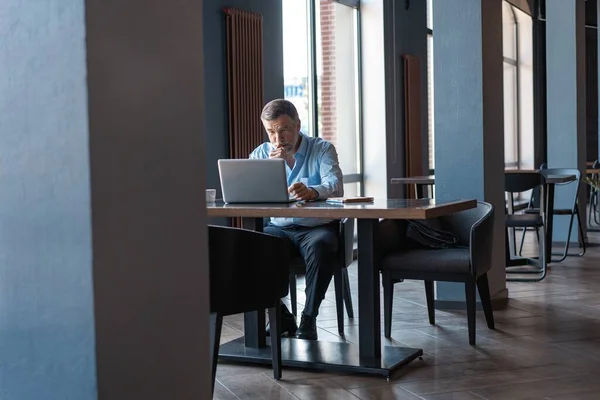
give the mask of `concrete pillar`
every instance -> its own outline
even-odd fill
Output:
[[[444,200],[474,198],[492,203],[496,208],[496,221],[494,235],[493,264],[489,276],[491,296],[497,298],[506,296],[504,260],[504,168],[502,33],[502,0],[444,0],[433,2],[434,67],[435,153],[436,199]],[[440,308],[464,308],[464,284],[438,283],[435,304]]]
[[[585,172],[586,151],[585,147],[586,133],[586,105],[585,86],[586,82],[585,67],[585,0],[546,0],[546,65],[547,99],[547,138],[548,168],[577,168]],[[553,240],[563,242],[567,240],[568,217],[554,217]],[[555,201],[555,208],[570,208],[572,200],[572,190],[561,190],[557,187]],[[582,219],[585,220],[585,194],[584,183],[579,197]],[[573,228],[575,233],[571,235],[571,240],[577,242],[577,225],[576,220]]]
[[[93,256],[93,273],[98,399],[206,399],[211,398],[209,342],[209,296],[205,201],[203,38],[203,1],[176,0],[149,4],[143,0],[118,1],[86,0],[88,88]],[[79,364],[74,363],[69,367],[76,370]]]

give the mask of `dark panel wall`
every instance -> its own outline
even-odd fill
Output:
[[[597,14],[598,12],[597,1],[587,1],[585,4],[586,18],[586,112],[587,116],[586,121],[586,159],[592,161],[599,158],[598,147],[599,149],[598,132],[598,50]]]
[[[1,0],[0,5],[0,400],[70,399],[87,400],[96,399],[96,391],[92,287],[88,141],[88,125],[86,101],[86,85],[84,1],[45,0],[41,1]]]
[[[410,2],[408,9],[402,1],[393,3],[394,17],[390,32],[393,36],[393,67],[388,72],[393,78],[394,96],[390,99],[392,103],[390,109],[391,113],[386,122],[392,126],[394,138],[389,138],[387,143],[388,155],[388,161],[387,172],[389,177],[400,177],[406,175],[406,162],[405,151],[406,136],[405,113],[406,101],[404,75],[403,55],[411,55],[419,58],[421,74],[421,105],[422,150],[423,170],[426,175],[428,170],[428,114],[427,91],[427,14],[426,1]],[[388,196],[392,198],[404,198],[405,185],[394,185],[388,183]]]
[[[587,28],[586,31],[586,119],[586,159],[592,161],[599,158],[598,149],[599,144],[598,137],[598,41],[596,29]]]
[[[202,0],[171,0],[167,2],[86,0],[86,4],[93,236],[95,310],[99,398],[112,400],[157,399],[210,399],[210,384],[208,324],[209,298],[206,234],[204,160]]]
[[[282,0],[205,0],[203,13],[205,93],[206,105],[206,175],[208,188],[216,188],[220,197],[220,185],[218,175],[217,162],[218,158],[228,158],[228,107],[227,102],[225,22],[222,10],[225,7],[235,7],[259,13],[263,16],[263,43],[264,89],[265,103],[270,100],[283,97],[284,90],[283,83],[283,49],[282,26]]]

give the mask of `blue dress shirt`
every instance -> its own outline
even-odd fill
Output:
[[[343,175],[339,165],[337,153],[333,144],[325,140],[308,136],[300,132],[301,142],[298,149],[294,155],[295,163],[292,169],[286,162],[286,171],[288,187],[297,182],[302,182],[308,187],[316,190],[319,195],[318,200],[326,199],[330,197],[343,197]],[[334,220],[315,218],[271,218],[271,224],[281,227],[295,225],[310,227],[326,224]],[[267,159],[274,146],[268,142],[257,147],[250,155],[250,159]]]

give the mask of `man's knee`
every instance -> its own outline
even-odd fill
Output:
[[[310,259],[311,257],[314,261],[319,262],[324,261],[329,262],[335,258],[337,254],[337,238],[320,238],[311,242],[312,243],[307,244],[305,251],[305,258]]]

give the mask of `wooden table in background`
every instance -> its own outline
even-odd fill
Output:
[[[408,185],[413,184],[415,185],[415,192],[417,198],[424,198],[424,190],[425,186],[432,187],[435,183],[435,175],[428,175],[426,176],[417,176],[401,178],[391,178],[391,184],[404,184]]]
[[[380,218],[397,219],[431,219],[476,207],[476,200],[462,200],[442,202],[431,199],[408,200],[392,199],[376,200],[372,203],[330,204],[323,201],[285,204],[225,204],[221,202],[206,205],[208,217],[241,217],[243,225],[246,229],[262,230],[264,217],[321,218],[330,219],[356,218],[358,229],[358,298],[359,332],[358,345],[346,342],[329,342],[282,338],[283,366],[303,367],[336,371],[369,373],[389,377],[392,371],[423,355],[423,349],[382,345],[380,326],[380,278],[376,238]],[[265,312],[245,313],[244,321],[245,337],[221,345],[219,353],[220,358],[236,361],[271,364],[270,352],[265,339]]]

